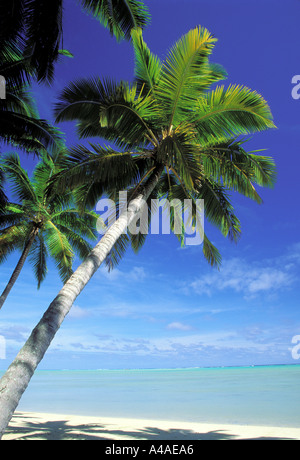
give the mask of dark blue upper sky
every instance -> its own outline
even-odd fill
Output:
[[[300,249],[298,200],[300,188],[299,181],[300,100],[292,99],[292,77],[300,72],[300,39],[299,34],[300,0],[248,0],[153,0],[146,2],[152,14],[152,22],[143,36],[153,52],[164,58],[169,48],[185,33],[199,24],[205,27],[219,39],[211,60],[223,65],[229,74],[226,84],[243,84],[261,93],[270,105],[278,129],[254,135],[248,147],[252,149],[267,149],[265,154],[275,158],[278,170],[278,180],[274,190],[260,190],[265,203],[261,207],[242,197],[234,196],[233,201],[243,226],[243,236],[238,245],[233,245],[207,225],[209,235],[222,253],[225,262],[220,273],[211,269],[202,257],[201,248],[179,250],[175,237],[150,236],[144,249],[137,257],[129,253],[116,271],[110,276],[102,268],[79,299],[44,363],[44,367],[165,367],[292,362],[290,350],[292,337],[300,333],[299,301]],[[74,59],[62,58],[57,67],[53,87],[34,87],[41,116],[53,119],[52,110],[57,94],[71,81],[80,77],[97,76],[129,80],[133,79],[134,61],[130,42],[118,44],[96,20],[82,12],[74,0],[65,0],[64,46],[74,54]],[[29,264],[25,269],[0,318],[0,334],[9,337],[8,346],[11,354],[20,345],[58,290],[59,280],[50,263],[51,269],[47,280],[37,295]],[[67,145],[78,143],[73,123],[64,123],[59,126],[65,132]],[[17,259],[13,257],[0,269],[3,286]],[[24,302],[24,291],[32,297],[29,310]],[[24,156],[23,163],[31,170],[32,158]]]

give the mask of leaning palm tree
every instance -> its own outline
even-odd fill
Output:
[[[133,40],[136,58],[136,81],[131,85],[123,82],[116,84],[108,80],[84,80],[71,85],[63,94],[57,108],[58,120],[78,120],[78,129],[81,136],[100,136],[112,142],[119,150],[97,146],[93,151],[79,147],[72,150],[68,165],[68,174],[58,174],[56,183],[57,190],[66,185],[78,188],[77,199],[82,206],[89,201],[93,202],[106,191],[111,197],[128,186],[131,202],[61,290],[0,382],[0,433],[3,433],[33,374],[74,302],[100,266],[111,254],[114,248],[151,196],[169,196],[186,197],[192,200],[205,198],[205,211],[209,220],[220,228],[223,234],[235,240],[240,233],[240,226],[228,197],[230,190],[238,191],[255,200],[261,202],[254,185],[272,186],[275,178],[274,165],[272,159],[244,151],[239,136],[275,127],[270,110],[265,100],[257,93],[241,86],[218,87],[211,89],[212,85],[225,78],[225,72],[220,66],[210,63],[209,58],[216,40],[206,29],[199,27],[189,32],[171,49],[164,63],[152,54],[144,42],[140,30],[133,31]],[[218,252],[205,235],[203,251],[212,264],[218,263]]]
[[[46,195],[46,188],[50,177],[59,171],[63,157],[62,153],[50,156],[44,156],[35,169],[31,180],[27,173],[21,166],[19,157],[15,155],[8,156],[4,162],[3,170],[10,183],[12,191],[16,196],[18,203],[8,203],[0,217],[0,263],[6,260],[8,255],[17,250],[21,250],[21,256],[11,277],[0,298],[0,309],[2,308],[11,290],[16,282],[27,259],[31,262],[39,288],[47,274],[47,259],[49,255],[55,262],[63,283],[67,281],[72,274],[72,270],[75,254],[79,255],[81,259],[86,258],[91,249],[90,242],[97,238],[96,226],[98,215],[91,211],[86,211],[80,214],[72,202],[73,200],[71,193]]]
[[[63,36],[63,0],[1,0],[0,11],[0,49],[13,50],[19,49],[35,71],[38,81],[51,81],[54,74],[54,66],[63,50],[60,49]],[[135,0],[80,0],[83,9],[96,18],[118,39],[130,39],[130,32],[132,28],[146,26],[149,21],[149,15],[148,10],[142,2]]]

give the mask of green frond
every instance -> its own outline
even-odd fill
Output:
[[[26,220],[26,211],[23,207],[22,205],[15,204],[8,202],[4,208],[2,213],[0,213],[0,229],[14,225],[19,225],[22,221]]]
[[[57,227],[62,226],[92,241],[97,239],[98,235],[97,230],[97,222],[99,218],[99,215],[92,211],[84,211],[80,215],[78,209],[64,209],[59,212],[55,213],[50,217]]]
[[[201,152],[203,167],[206,174],[218,183],[223,184],[227,189],[236,191],[248,197],[261,204],[262,201],[253,184],[257,184],[263,186],[273,187],[276,180],[276,168],[274,162],[271,158],[260,156],[246,152],[242,146],[246,141],[229,140],[228,142],[208,148]]]
[[[153,141],[154,136],[151,130],[151,125],[145,121],[150,120],[154,114],[154,105],[153,100],[149,97],[140,97],[138,93],[136,84],[131,87],[127,82],[117,83],[108,79],[104,80],[98,79],[82,79],[72,83],[64,91],[61,95],[60,99],[55,108],[56,120],[57,122],[77,120],[77,125],[78,133],[82,136],[90,135],[102,137],[107,140],[112,141],[118,146],[135,145],[146,141],[145,135],[149,136]]]
[[[135,55],[135,75],[139,90],[146,94],[150,91],[155,92],[155,88],[157,84],[161,74],[162,64],[159,58],[153,54],[151,52],[144,41],[141,29],[134,29],[131,34]]]
[[[215,145],[218,139],[223,143],[225,135],[227,138],[234,138],[240,135],[248,134],[261,131],[275,127],[270,109],[266,101],[256,91],[252,91],[246,87],[232,85],[226,89],[222,86],[201,97],[198,101],[194,119],[195,126],[199,134],[199,141],[203,146],[208,145]]]
[[[211,266],[219,269],[221,266],[222,262],[222,258],[220,253],[217,248],[213,245],[206,235],[204,235],[203,250],[203,252],[204,256]]]
[[[36,204],[38,203],[38,199],[35,192],[34,188],[28,176],[28,174],[22,167],[20,161],[20,157],[16,154],[12,154],[7,156],[3,162],[3,166],[5,173],[7,177],[10,181],[12,193],[18,198],[21,202],[25,200],[34,202]]]
[[[183,38],[179,40],[171,50],[164,63],[160,79],[158,84],[156,93],[159,101],[163,106],[169,129],[182,121],[182,117],[191,112],[195,106],[197,99],[215,82],[225,78],[226,74],[224,70],[219,66],[211,66],[208,59],[211,54],[217,39],[212,36],[207,29],[201,27],[197,27],[186,34]]]
[[[91,14],[100,21],[102,25],[109,29],[110,33],[115,36],[118,40],[125,39],[129,40],[131,30],[138,27],[145,28],[150,21],[150,17],[148,9],[143,2],[132,0],[120,0],[116,1],[108,0],[81,0],[81,2],[86,11]]]
[[[29,261],[30,261],[36,278],[38,283],[38,289],[40,289],[41,284],[45,279],[48,272],[47,264],[47,260],[48,254],[46,244],[43,236],[40,232],[35,239],[30,252],[29,257]]]
[[[109,271],[112,271],[119,264],[123,257],[130,244],[130,238],[126,235],[121,235],[120,237],[113,247],[111,251],[108,255],[105,261],[105,264]]]
[[[24,245],[27,240],[31,230],[32,230],[32,226],[26,223],[22,224],[12,225],[4,229],[0,230],[0,264],[6,261],[7,257],[16,250],[23,250]]]
[[[92,247],[90,243],[79,234],[64,225],[60,224],[57,224],[57,228],[65,235],[74,253],[78,254],[78,255],[82,261],[83,260],[88,256],[92,249]]]
[[[70,188],[72,189],[95,183],[99,184],[98,200],[107,189],[123,190],[127,188],[138,174],[138,170],[130,152],[118,152],[112,149],[103,147],[98,145],[91,145],[93,151],[83,146],[78,146],[71,149],[66,169],[53,177],[50,185],[60,191]],[[78,189],[75,195],[79,196]]]
[[[60,43],[62,38],[63,2],[62,0],[30,0],[26,2],[25,16],[26,20],[26,42],[25,55],[30,55],[30,59],[31,65],[36,71],[38,81],[48,82],[52,82],[54,75],[54,65],[57,61],[59,56]]]
[[[265,156],[261,156],[254,153],[249,153],[249,157],[251,161],[252,165],[254,180],[255,183],[262,187],[266,187],[273,188],[276,182],[277,178],[277,171],[275,162],[273,158]]]
[[[72,266],[74,258],[74,253],[66,235],[62,232],[55,226],[53,222],[48,221],[44,229],[45,240],[48,248],[49,254],[54,260],[56,264],[58,270],[63,283],[64,283],[69,279],[73,272],[72,270]]]
[[[6,111],[1,106],[1,100],[0,102],[0,137],[4,143],[12,145],[22,149],[26,152],[32,152],[39,156],[42,151],[50,151],[58,147],[62,141],[62,134],[58,129],[51,126],[45,121],[16,112]]]
[[[208,220],[220,230],[222,234],[226,237],[228,236],[230,240],[237,242],[241,235],[241,227],[240,222],[234,213],[234,208],[230,202],[225,190],[222,186],[203,176],[197,195],[197,199],[204,199],[205,215]]]

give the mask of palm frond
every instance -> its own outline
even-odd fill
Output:
[[[108,189],[122,190],[128,187],[133,181],[138,174],[138,170],[130,152],[119,152],[107,147],[107,148],[97,145],[91,145],[93,151],[83,146],[79,146],[72,148],[66,164],[66,168],[61,172],[54,176],[50,182],[50,188],[55,187],[59,192],[69,188],[73,189],[82,186],[94,184],[99,184],[98,199]],[[76,195],[79,196],[78,189]]]
[[[12,225],[4,229],[0,230],[0,264],[6,261],[7,257],[16,250],[22,250],[25,244],[32,229],[32,225],[25,223],[16,225]]]
[[[64,209],[59,212],[55,213],[51,216],[52,221],[54,222],[56,226],[63,226],[80,235],[92,241],[97,239],[98,235],[97,230],[97,222],[99,218],[98,214],[92,211],[85,210],[80,215],[78,209]]]
[[[130,39],[130,33],[133,28],[139,27],[144,28],[149,22],[150,18],[148,10],[144,3],[134,0],[81,0],[81,2],[86,11],[91,14],[99,20],[101,24],[108,28],[112,35],[113,35],[119,40],[124,38],[128,40]]]
[[[246,87],[234,85],[230,85],[227,89],[223,86],[217,88],[206,95],[201,97],[198,101],[194,118],[194,122],[199,134],[199,141],[203,146],[212,144],[216,144],[218,137],[221,143],[226,135],[229,138],[234,138],[240,135],[248,134],[261,131],[275,127],[270,109],[266,101],[256,91],[252,91]]]
[[[0,56],[3,55],[7,57],[8,54],[13,52],[17,49],[21,50],[24,45],[24,26],[25,0],[16,0],[12,2],[11,0],[2,0],[0,4]]]
[[[19,155],[12,154],[7,156],[3,163],[4,170],[11,183],[11,188],[13,193],[21,202],[25,200],[34,202],[36,204],[38,203],[38,199],[35,192],[34,188],[28,176],[28,173],[21,167]]]
[[[182,116],[191,112],[195,106],[197,99],[215,82],[225,78],[226,74],[224,70],[219,66],[211,66],[208,59],[212,51],[217,40],[204,28],[198,27],[192,30],[176,43],[165,60],[156,93],[163,106],[168,124],[169,130],[175,125],[182,121]]]
[[[263,186],[273,187],[276,179],[276,168],[274,162],[271,158],[256,155],[252,153],[247,153],[241,145],[246,141],[230,140],[226,143],[223,143],[206,149],[201,153],[204,171],[209,177],[213,178],[216,182],[224,185],[227,189],[236,191],[252,199],[258,203],[262,203],[262,200],[258,194],[253,184],[257,184]]]
[[[152,53],[144,41],[141,29],[134,29],[131,34],[132,38],[133,45],[135,53],[135,75],[136,81],[138,85],[139,90],[144,92],[146,94],[151,90],[153,93],[160,77],[162,66],[160,59]]]
[[[48,221],[44,229],[45,239],[49,253],[53,259],[54,259],[61,278],[64,283],[69,279],[73,272],[72,267],[74,257],[74,253],[66,235],[56,227],[52,221]]]
[[[54,65],[59,57],[59,52],[62,35],[62,23],[63,9],[62,0],[29,0],[26,3],[25,17],[26,15],[26,45],[25,54],[30,55],[31,66],[35,68],[37,73],[37,80],[50,82],[53,80],[54,72]]]
[[[8,226],[17,225],[21,223],[22,221],[26,221],[27,216],[26,215],[26,211],[22,205],[16,204],[9,202],[7,202],[3,210],[4,212],[0,213],[0,228],[2,229]]]
[[[226,189],[219,184],[203,176],[197,196],[198,199],[203,199],[205,207],[205,214],[208,220],[219,229],[224,236],[235,242],[237,242],[241,235],[241,227],[240,222],[234,213],[234,209],[226,193]]]
[[[25,152],[34,152],[38,157],[42,151],[55,149],[60,145],[62,138],[60,131],[50,125],[44,120],[40,120],[20,113],[9,111],[4,111],[0,109],[0,138],[5,142],[25,150]]]
[[[55,105],[56,122],[69,121],[76,120],[78,132],[82,136],[91,135],[95,136],[97,135],[114,142],[118,146],[124,146],[138,144],[145,141],[145,135],[149,136],[155,142],[154,136],[149,125],[145,120],[150,120],[154,113],[154,109],[153,100],[149,97],[139,97],[136,85],[131,86],[124,82],[117,83],[108,79],[102,80],[98,78],[96,79],[82,79],[72,83],[61,94],[59,102]]]
[[[48,256],[47,249],[43,235],[40,232],[35,239],[33,244],[29,255],[29,259],[32,265],[34,273],[38,283],[38,289],[40,289],[41,284],[45,279],[48,271],[47,264],[47,258]]]
[[[208,238],[206,234],[204,236],[203,248],[203,252],[204,256],[211,266],[219,269],[222,263],[222,257],[219,251]]]
[[[83,260],[87,258],[92,249],[92,245],[85,239],[79,234],[64,225],[60,224],[57,224],[57,228],[65,235],[74,253],[78,254],[81,260]]]

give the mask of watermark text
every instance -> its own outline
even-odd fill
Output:
[[[300,335],[295,335],[292,339],[292,344],[296,345],[292,348],[291,352],[292,354],[292,358],[295,360],[299,360],[300,358]]]
[[[184,236],[186,245],[191,246],[202,245],[204,238],[204,200],[196,200],[184,199],[183,202],[177,198],[170,201],[166,199],[152,199],[149,207],[146,201],[142,200],[142,204],[128,224],[123,234],[129,233],[132,235],[145,234],[159,235],[157,234],[168,235],[172,233]],[[96,211],[100,213],[101,217],[98,222],[97,227],[99,234],[105,234],[112,225],[117,221],[119,208],[119,216],[128,210],[127,191],[119,192],[119,206],[113,200],[107,199],[101,199],[96,206]]]

